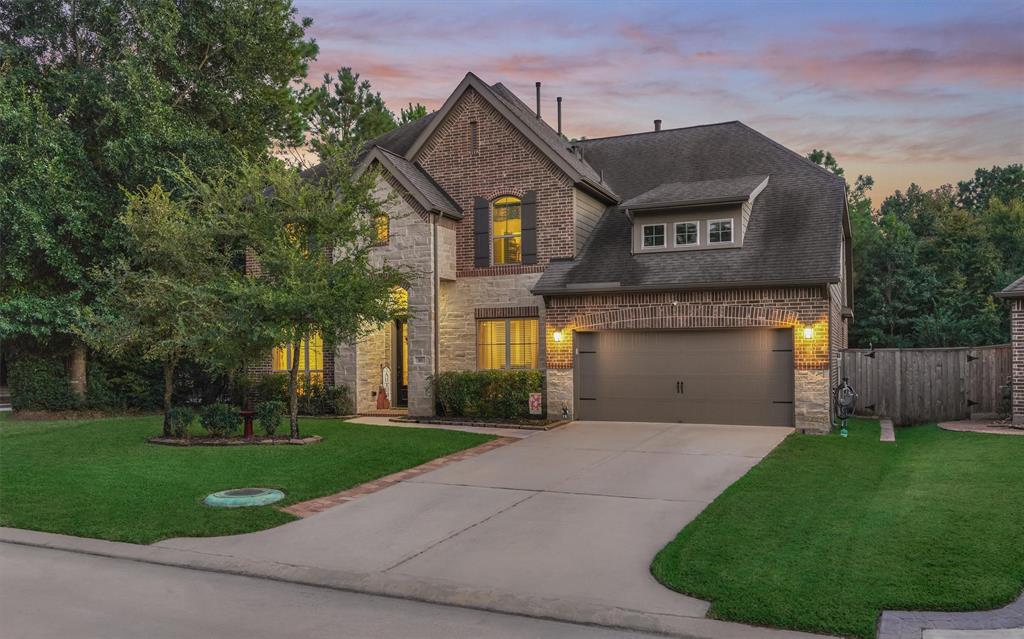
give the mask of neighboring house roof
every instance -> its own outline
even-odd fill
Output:
[[[1024,298],[1024,276],[1021,277],[1001,291],[995,294],[996,296],[1004,298]]]
[[[584,160],[603,174],[606,182],[627,202],[667,185],[733,181],[751,176],[771,176],[754,203],[742,248],[632,255],[631,222],[619,205],[608,208],[576,260],[553,261],[532,290],[539,295],[589,290],[639,290],[821,284],[840,281],[845,223],[845,182],[836,176],[745,125],[733,122],[580,141]]]
[[[439,213],[457,220],[462,219],[463,215],[459,207],[452,199],[418,164],[411,162],[402,156],[378,146],[370,150],[362,161],[364,166],[368,166],[374,161],[379,162],[426,211]]]
[[[768,179],[768,175],[757,175],[692,182],[674,182],[660,185],[621,203],[621,207],[628,210],[650,209],[670,207],[682,207],[747,201]]]
[[[463,80],[431,120],[418,131],[416,139],[403,154],[410,159],[415,159],[417,153],[446,115],[452,109],[468,88],[472,88],[500,113],[557,166],[573,180],[610,202],[620,199],[601,177],[600,173],[570,150],[570,145],[502,84],[488,85],[473,73],[467,73]]]

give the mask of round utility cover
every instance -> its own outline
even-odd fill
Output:
[[[245,488],[225,490],[210,494],[203,499],[203,503],[212,507],[231,508],[257,506],[262,506],[276,502],[284,498],[284,493],[280,490],[264,488],[251,488]]]

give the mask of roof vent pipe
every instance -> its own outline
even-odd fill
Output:
[[[654,131],[658,133],[661,129],[662,120],[660,119],[655,119],[654,122]]]
[[[562,134],[562,96],[556,97],[557,109],[557,132],[560,137]]]
[[[535,84],[536,88],[536,116],[539,120],[541,117],[541,82],[537,81]]]

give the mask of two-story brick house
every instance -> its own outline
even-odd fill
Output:
[[[381,169],[380,196],[388,198],[389,229],[377,257],[412,266],[418,275],[408,290],[409,317],[319,357],[317,344],[306,348],[304,368],[320,368],[328,381],[351,387],[358,412],[374,410],[382,387],[391,405],[407,406],[411,415],[430,415],[436,410],[428,379],[439,371],[485,368],[537,368],[545,371],[547,411],[586,419],[794,425],[811,431],[829,428],[829,386],[836,381],[836,350],[845,346],[850,303],[850,234],[842,180],[739,122],[733,122],[570,142],[501,84],[490,85],[469,73],[438,111],[372,141],[362,165]]]

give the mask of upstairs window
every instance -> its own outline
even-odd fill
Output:
[[[655,224],[642,226],[643,248],[657,248],[665,246],[666,238],[665,224]]]
[[[689,246],[699,244],[699,222],[682,222],[675,224],[675,242],[676,246]]]
[[[733,239],[732,219],[727,220],[713,220],[708,223],[709,231],[709,244],[724,243],[731,243]]]
[[[496,199],[492,204],[492,260],[495,265],[522,263],[522,204],[519,198],[508,196]]]

